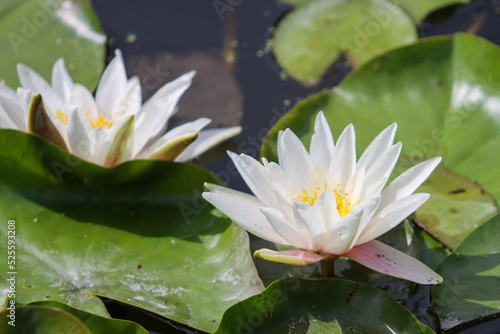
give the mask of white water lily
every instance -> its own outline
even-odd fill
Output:
[[[52,132],[58,132],[63,143],[59,146],[84,159],[107,167],[111,167],[127,160],[136,159],[148,159],[171,160],[182,162],[190,160],[223,141],[241,132],[241,127],[201,130],[212,121],[205,117],[179,126],[161,135],[169,120],[174,115],[177,102],[190,85],[195,72],[189,72],[159,89],[149,100],[142,104],[141,89],[139,79],[135,76],[128,80],[121,52],[117,50],[114,58],[107,67],[103,74],[94,97],[88,89],[82,85],[73,82],[64,64],[64,60],[60,59],[55,63],[52,73],[52,85],[32,69],[21,64],[18,65],[18,74],[22,87],[15,92],[4,85],[0,85],[0,127],[29,131],[37,126],[31,123],[35,117],[29,118],[30,103],[34,101],[33,94],[40,94],[43,100],[44,111],[50,121]]]
[[[385,274],[423,284],[438,284],[443,281],[441,277],[419,261],[375,239],[395,227],[429,198],[429,194],[414,192],[440,162],[440,157],[423,162],[407,170],[386,187],[387,181],[400,155],[402,143],[393,144],[397,124],[392,124],[380,133],[369,145],[360,158],[356,162],[355,133],[352,124],[346,127],[335,145],[330,128],[322,112],[316,117],[315,130],[308,152],[297,136],[289,128],[279,133],[278,140],[279,164],[262,159],[263,164],[246,155],[229,154],[242,177],[255,196],[211,184],[206,184],[207,192],[203,192],[203,197],[239,225],[259,237],[278,244],[295,246],[296,250],[278,251],[262,249],[255,252],[255,256],[265,260],[296,265],[306,265],[322,260],[331,261],[341,256],[349,258],[367,267]]]

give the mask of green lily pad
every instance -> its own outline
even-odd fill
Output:
[[[59,308],[44,306],[32,306],[16,308],[13,320],[8,317],[10,311],[6,310],[0,314],[0,332],[7,334],[22,334],[29,333],[35,334],[58,333],[70,333],[93,334],[82,321],[75,316]],[[113,321],[109,319],[107,321]]]
[[[498,215],[480,227],[464,240],[454,253],[447,257],[437,269],[444,279],[443,285],[431,288],[433,304],[441,322],[441,328],[446,330],[466,322],[496,314],[500,314],[500,244],[497,239],[500,234],[500,215]]]
[[[415,41],[418,37],[412,18],[400,8],[388,0],[358,0],[354,1],[340,0],[336,1],[326,0],[315,0],[297,7],[284,17],[276,28],[273,40],[273,49],[279,63],[292,77],[305,84],[314,84],[320,79],[322,74],[344,53],[356,68],[371,58],[393,48]]]
[[[5,313],[1,314],[2,320],[6,317],[7,321],[0,321],[1,332],[7,334],[44,333],[66,333],[70,331],[73,333],[81,333],[104,334],[109,333],[144,334],[148,333],[144,328],[137,324],[129,321],[105,318],[89,313],[78,310],[57,302],[39,302],[16,308],[16,316],[15,327],[9,326],[6,322],[10,320]]]
[[[296,333],[320,334],[325,333],[423,333],[434,333],[431,329],[421,323],[408,311],[387,294],[375,288],[349,281],[337,279],[319,280],[308,280],[292,278],[274,282],[263,292],[231,307],[225,313],[220,326],[214,334],[251,333],[265,334]]]
[[[497,202],[500,198],[500,179],[498,175],[500,155],[496,154],[500,148],[500,118],[498,113],[500,100],[500,48],[484,39],[469,35],[459,34],[452,36],[423,39],[412,45],[395,50],[371,61],[345,79],[340,85],[329,92],[316,94],[298,103],[294,109],[277,122],[265,138],[261,155],[276,161],[276,144],[278,131],[289,126],[308,146],[313,130],[314,118],[319,110],[323,110],[336,138],[349,122],[355,125],[358,155],[379,132],[393,122],[399,123],[396,139],[403,142],[402,158],[396,167],[395,175],[408,166],[438,155],[443,157],[442,165],[454,172],[447,172],[441,166],[431,178],[432,182],[426,182],[421,190],[431,192],[431,198],[417,212],[416,218],[430,230],[439,231],[438,237],[452,247],[458,245],[468,233],[493,215],[497,211],[491,199],[483,190],[491,193]],[[459,210],[452,212],[462,205],[470,207],[479,206],[480,210]],[[440,215],[438,219],[430,218],[430,214]],[[459,230],[455,230],[455,225],[459,225]],[[448,209],[448,214],[442,215]]]
[[[432,193],[433,199],[417,210],[415,221],[433,236],[452,249],[456,249],[461,242],[473,231],[480,225],[487,221],[498,213],[498,209],[494,198],[476,183],[465,177],[441,165],[434,171],[426,182],[420,187],[418,191]],[[474,217],[474,226],[470,221],[471,217]]]
[[[110,169],[88,163],[57,148],[39,137],[12,130],[0,130],[0,145],[3,149],[0,154],[0,221],[15,220],[17,247],[16,251],[17,291],[16,302],[24,304],[40,301],[58,301],[80,310],[109,318],[103,304],[96,295],[103,296],[142,308],[204,331],[214,331],[225,309],[235,303],[261,291],[263,287],[252,261],[246,232],[211,207],[201,196],[204,181],[221,183],[212,173],[192,165],[158,161],[131,161]],[[0,235],[6,240],[7,224],[1,224]],[[6,260],[0,266],[0,273],[8,272]],[[7,252],[4,242],[0,251]]]
[[[471,0],[421,0],[417,1],[411,0],[391,0],[394,4],[399,6],[403,8],[417,23],[423,19],[430,13],[435,10],[446,7],[452,5],[469,3]],[[295,6],[300,6],[314,1],[316,0],[282,0],[292,4]]]
[[[421,0],[417,1],[411,0],[390,0],[392,1],[400,6],[409,14],[413,17],[416,22],[419,22],[424,19],[427,15],[436,10],[442,8],[452,5],[461,4],[465,4],[470,2],[470,0]]]
[[[143,327],[136,323],[126,320],[105,318],[73,308],[59,302],[51,301],[47,301],[45,302],[36,302],[23,307],[29,308],[35,305],[40,306],[56,308],[71,314],[76,317],[94,334],[120,333],[135,334],[146,334],[148,333]]]
[[[92,88],[96,86],[104,66],[106,37],[103,32],[89,0],[47,1],[27,0],[23,1],[11,0],[3,0],[0,6],[0,30],[6,33],[0,35],[0,57],[2,61],[0,67],[0,76],[10,87],[18,87],[19,83],[16,70],[16,64],[22,63],[32,68],[48,79],[53,66],[57,59],[64,57],[66,65],[75,81]]]

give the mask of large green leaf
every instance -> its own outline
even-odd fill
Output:
[[[319,110],[323,110],[336,138],[347,124],[353,123],[356,129],[358,155],[379,132],[393,122],[399,123],[396,139],[403,141],[402,158],[396,169],[396,174],[411,165],[431,157],[441,155],[443,159],[442,165],[455,172],[449,174],[442,166],[421,189],[432,193],[431,199],[417,212],[416,219],[451,247],[458,245],[469,232],[493,216],[497,210],[491,198],[484,191],[489,191],[497,202],[500,198],[500,179],[498,175],[500,141],[500,47],[477,37],[460,34],[450,37],[429,38],[374,59],[348,77],[329,93],[320,93],[300,102],[272,128],[264,140],[262,155],[276,160],[276,143],[278,131],[286,127],[292,128],[307,145],[313,132],[314,118]],[[478,186],[470,180],[478,181]],[[469,208],[465,212],[461,206]]]
[[[262,283],[258,277],[249,250],[247,233],[228,220],[201,198],[204,181],[219,182],[213,174],[193,165],[154,161],[131,161],[110,169],[88,163],[59,149],[38,137],[12,130],[0,130],[0,218],[3,222],[13,218],[16,222],[17,252],[17,302],[23,304],[46,300],[59,301],[81,310],[103,316],[110,316],[96,294],[137,306],[205,331],[215,330],[224,310],[231,305],[262,290]],[[6,240],[7,224],[1,224],[0,236]],[[8,272],[5,260],[0,266],[1,273]],[[5,252],[6,245],[2,243],[1,251]]]
[[[354,1],[344,0],[315,0],[296,8],[286,15],[276,28],[273,43],[274,52],[278,61],[292,77],[306,84],[315,84],[329,67],[344,51],[354,66],[358,66],[375,56],[396,47],[416,40],[417,34],[412,19],[400,8],[396,6],[388,0],[358,0]]]
[[[5,313],[1,314],[2,320],[0,323],[1,332],[7,334],[29,334],[66,333],[72,329],[72,333],[79,333],[106,334],[110,333],[131,334],[147,334],[148,332],[138,324],[129,321],[106,318],[72,308],[64,304],[56,302],[40,302],[21,307],[16,309],[16,327],[7,326],[10,319],[6,317]],[[5,317],[7,321],[3,320]]]
[[[442,329],[448,329],[465,322],[495,314],[500,314],[500,244],[498,240],[500,233],[500,214],[480,227],[466,238],[453,254],[449,255],[437,269],[444,279],[443,285],[431,288],[433,304],[441,322]]]
[[[277,281],[263,292],[231,307],[225,313],[220,326],[215,333],[219,334],[246,333],[272,334],[289,333],[306,333],[310,334],[339,333],[434,333],[431,329],[421,323],[407,310],[388,295],[380,290],[361,284],[349,281],[337,279],[319,280],[306,280],[293,278]]]
[[[0,6],[0,31],[5,32],[0,35],[0,60],[0,79],[4,79],[10,87],[19,87],[16,69],[17,63],[22,63],[32,68],[48,79],[50,75],[52,67],[57,59],[63,56],[70,72],[75,80],[91,88],[96,86],[104,65],[105,49],[106,38],[101,29],[96,16],[88,0],[71,1],[3,0]]]

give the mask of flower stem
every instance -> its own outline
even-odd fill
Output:
[[[327,259],[323,259],[321,262],[321,278],[334,278],[335,276],[335,260]]]

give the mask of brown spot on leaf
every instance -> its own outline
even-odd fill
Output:
[[[457,188],[459,189],[452,190],[447,193],[451,194],[457,194],[466,192],[467,191],[463,188]]]

